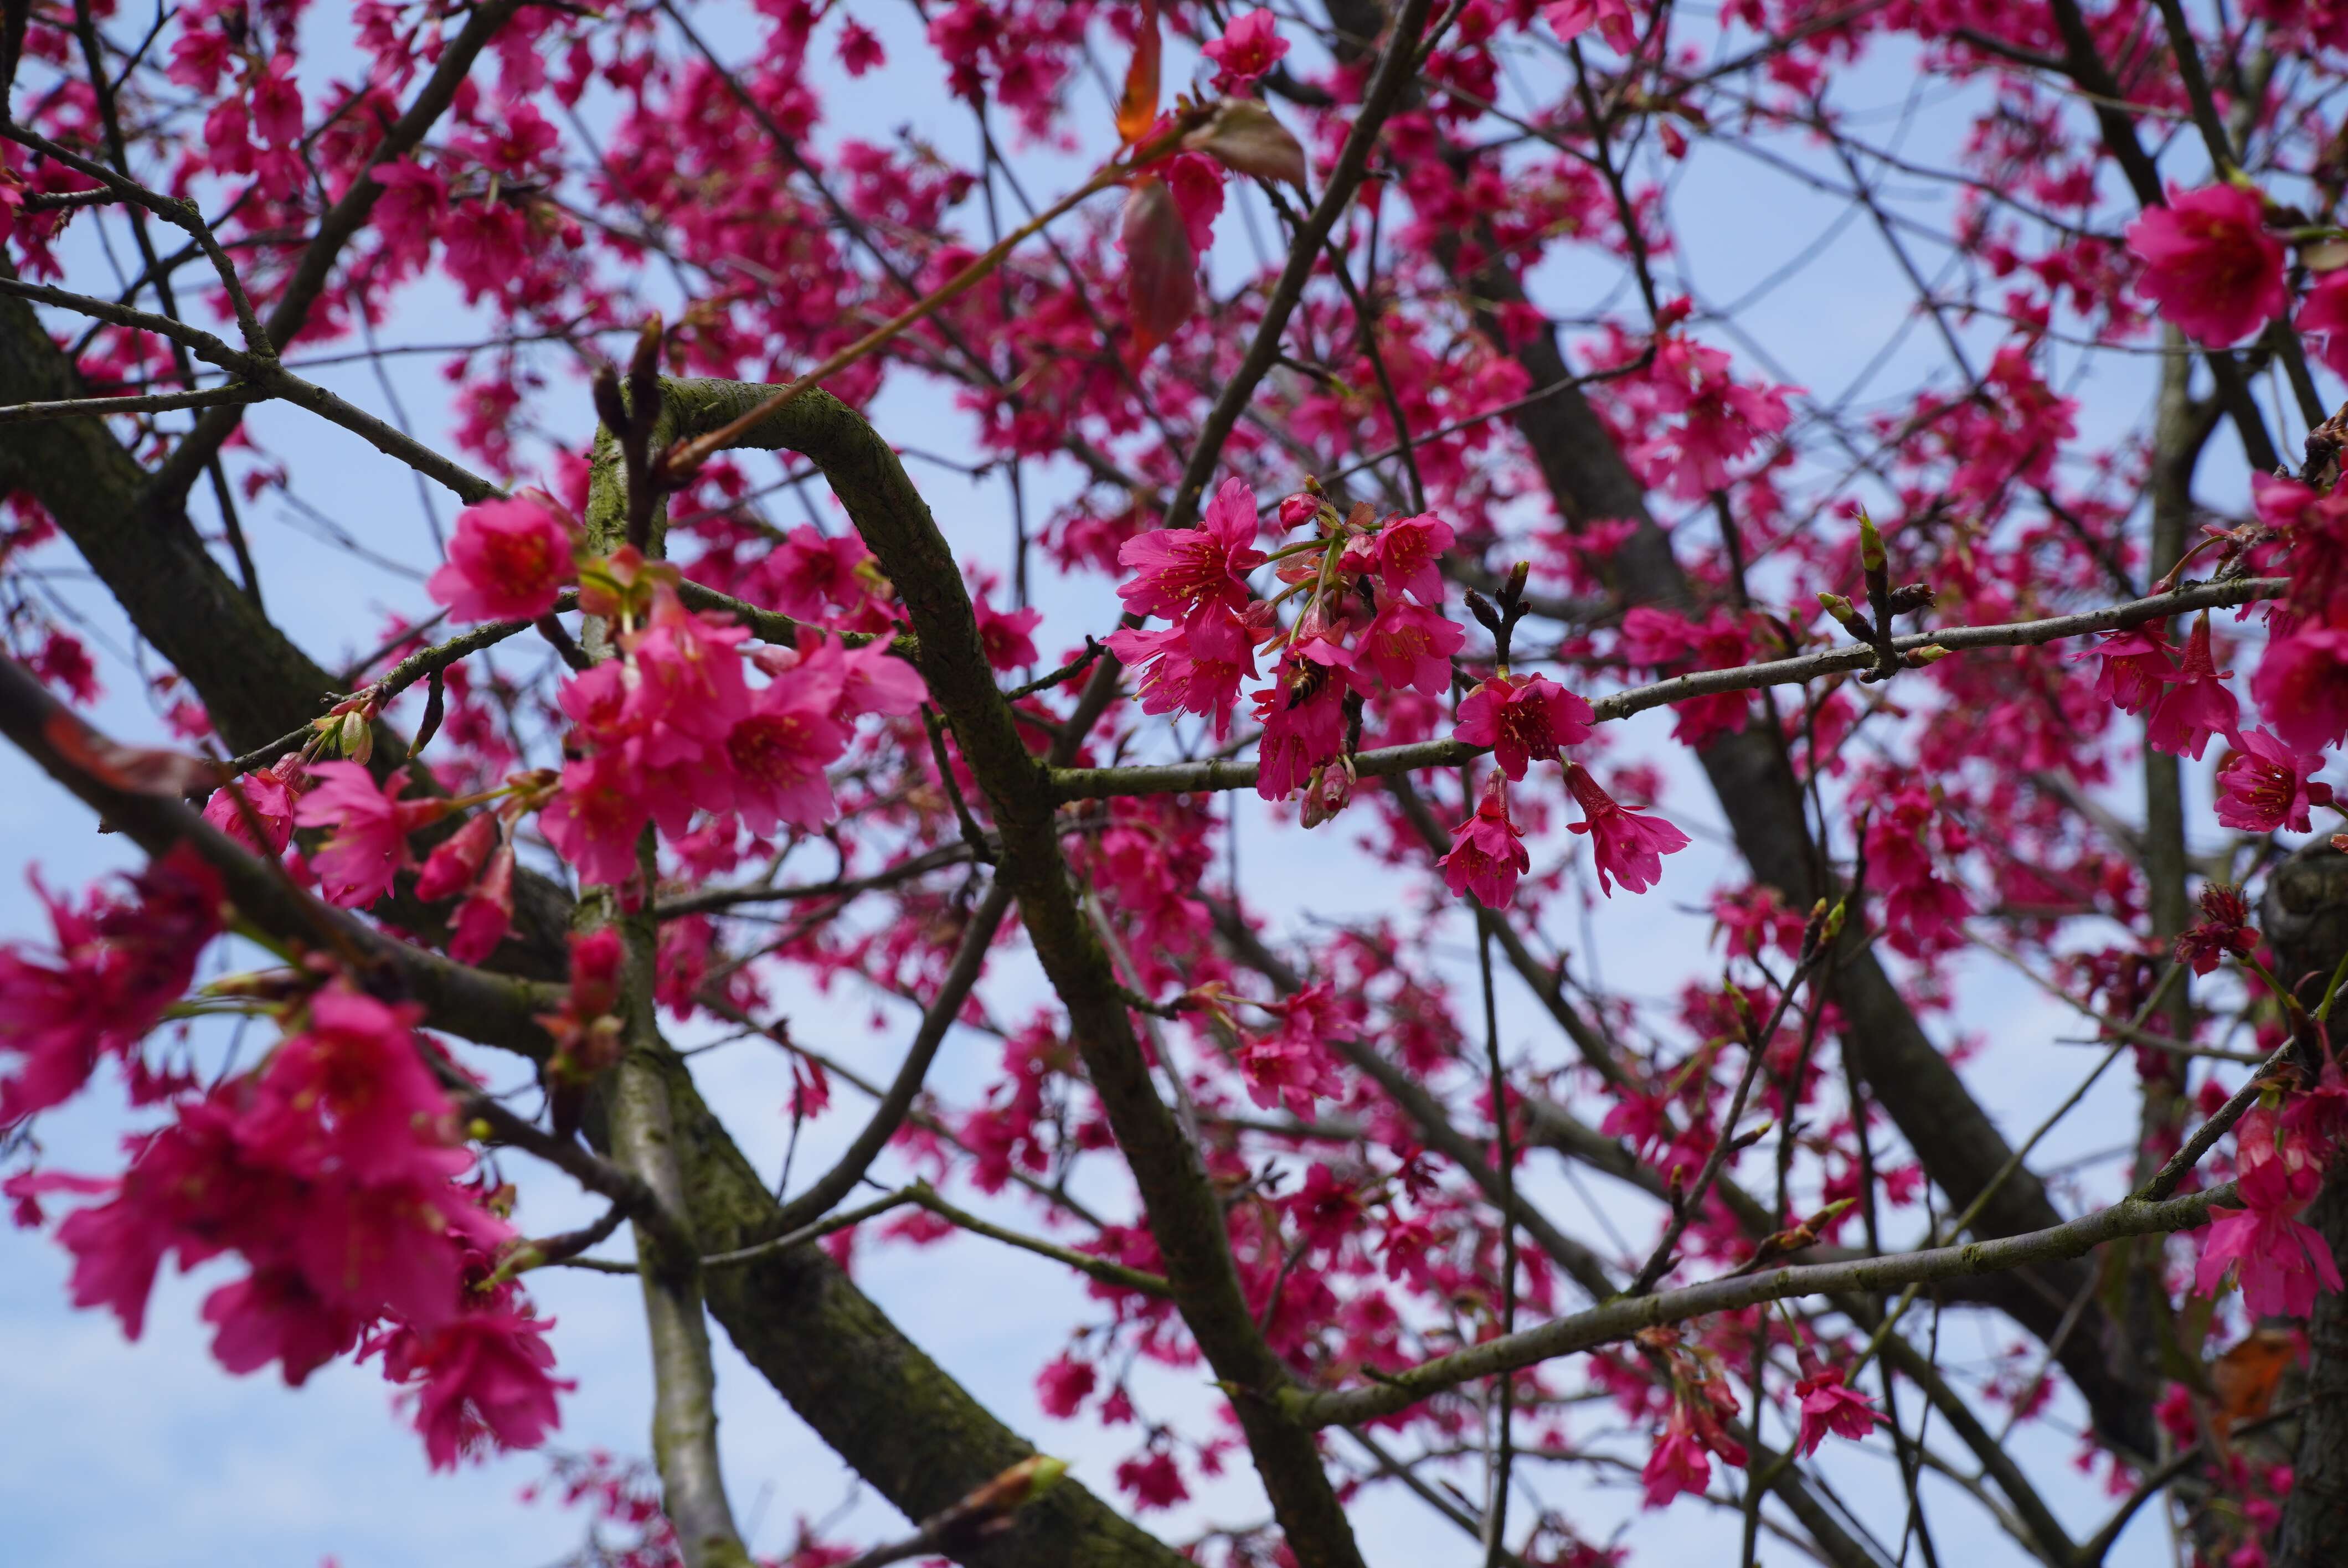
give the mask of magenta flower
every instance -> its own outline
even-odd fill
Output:
[[[365,1321],[360,1316],[319,1297],[298,1270],[273,1266],[211,1291],[202,1305],[201,1317],[217,1327],[211,1348],[216,1359],[230,1373],[242,1376],[278,1361],[287,1387],[299,1387],[318,1367],[355,1348]]]
[[[2211,651],[2209,617],[2205,611],[2196,622],[2178,672],[2168,688],[2155,700],[2147,723],[2147,743],[2153,750],[2199,759],[2211,735],[2233,731],[2239,720],[2238,702],[2224,682],[2233,672],[2216,671]]]
[[[458,831],[438,845],[427,857],[415,883],[417,897],[427,901],[438,901],[456,896],[474,884],[499,838],[498,819],[492,812],[479,812],[468,821]]]
[[[1450,526],[1430,513],[1390,519],[1380,529],[1375,541],[1381,584],[1390,600],[1407,595],[1428,606],[1439,607],[1443,600],[1443,587],[1437,562],[1456,539]]]
[[[1601,888],[1611,897],[1612,876],[1632,893],[1643,893],[1660,880],[1662,855],[1676,852],[1690,842],[1686,835],[1663,818],[1629,812],[1607,795],[1585,768],[1570,764],[1567,769],[1567,785],[1585,814],[1585,820],[1569,825],[1575,834],[1590,834]]]
[[[1595,714],[1588,702],[1542,675],[1519,680],[1498,673],[1479,684],[1460,702],[1454,736],[1466,743],[1491,748],[1501,769],[1511,782],[1522,780],[1530,760],[1559,760],[1560,748],[1587,740]]]
[[[551,1376],[554,1355],[545,1337],[548,1322],[508,1307],[470,1310],[427,1333],[396,1335],[386,1350],[386,1372],[396,1380],[420,1384],[415,1419],[433,1469],[450,1468],[461,1457],[491,1447],[523,1449],[537,1447],[560,1420],[556,1394],[574,1385]]]
[[[399,798],[408,780],[405,772],[393,772],[380,785],[365,767],[352,762],[330,762],[313,767],[315,786],[295,802],[293,819],[301,826],[331,829],[329,839],[310,857],[325,899],[343,907],[366,907],[388,892],[398,872],[416,865],[407,836],[447,813],[448,804],[441,800],[404,801]]]
[[[982,598],[973,604],[982,645],[991,667],[1004,672],[1033,666],[1040,658],[1031,635],[1043,619],[1042,610],[1032,607],[1014,611],[1000,611]]]
[[[1475,814],[1454,831],[1453,848],[1439,860],[1449,889],[1456,895],[1470,892],[1488,907],[1501,908],[1510,904],[1519,877],[1529,868],[1529,857],[1521,842],[1521,834],[1509,818],[1505,774],[1491,774]]]
[[[446,563],[427,579],[427,591],[458,620],[533,620],[551,611],[561,589],[576,580],[574,559],[575,529],[553,499],[533,490],[517,497],[479,503],[459,514]]]
[[[2168,207],[2148,209],[2125,231],[2129,250],[2145,264],[2137,290],[2157,304],[2162,316],[2186,334],[2210,347],[2230,346],[2282,313],[2288,303],[2281,242],[2263,229],[2263,204],[2257,195],[2223,182],[2190,191],[2169,188]]]
[[[1804,1457],[1813,1454],[1829,1432],[1854,1440],[1863,1440],[1884,1417],[1873,1405],[1870,1398],[1845,1386],[1843,1368],[1827,1365],[1799,1381],[1795,1388],[1800,1401],[1801,1420],[1797,1450]]]
[[[1218,739],[1227,733],[1241,681],[1256,678],[1256,630],[1220,603],[1210,603],[1169,630],[1122,629],[1106,640],[1111,653],[1141,674],[1139,693],[1144,712],[1152,714],[1180,711],[1213,717]]]
[[[1267,558],[1253,546],[1258,531],[1254,496],[1243,481],[1234,477],[1225,480],[1206,509],[1200,528],[1186,529],[1157,529],[1139,534],[1119,546],[1118,562],[1137,574],[1117,590],[1130,612],[1181,620],[1204,605],[1220,604],[1235,613],[1245,609],[1251,595],[1243,578]]]
[[[1702,1496],[1710,1482],[1711,1466],[1708,1451],[1694,1435],[1674,1421],[1656,1446],[1641,1474],[1644,1488],[1644,1506],[1651,1509],[1666,1506],[1683,1493]]]
[[[2294,748],[2313,751],[2338,744],[2348,733],[2348,630],[2312,625],[2269,644],[2252,681],[2252,694],[2278,738]]]
[[[749,693],[737,645],[748,637],[747,630],[689,610],[664,584],[656,589],[647,626],[632,639],[628,650],[638,680],[626,694],[623,713],[643,751],[639,761],[654,767],[698,763],[705,748],[721,742],[749,709]]]
[[[1265,800],[1282,800],[1308,781],[1313,770],[1339,754],[1344,733],[1344,698],[1349,685],[1354,655],[1325,635],[1301,635],[1292,642],[1275,673],[1274,684],[1255,693],[1256,715],[1262,727],[1257,792]]]
[[[2266,729],[2257,729],[2234,735],[2235,748],[2218,770],[2217,817],[2224,825],[2253,833],[2269,833],[2286,826],[2291,832],[2308,832],[2312,826],[2311,807],[2331,804],[2334,794],[2330,784],[2311,778],[2325,764],[2322,752],[2298,752]]]
[[[2348,376],[2348,272],[2335,271],[2324,274],[2304,296],[2295,323],[2300,333],[2319,340],[2321,359],[2336,374]]]
[[[213,792],[201,813],[203,818],[233,840],[258,854],[282,855],[290,842],[294,825],[294,808],[296,794],[305,781],[304,766],[297,753],[269,766],[245,774],[235,783],[267,842],[257,841],[232,790],[224,786]]]
[[[845,751],[850,733],[830,716],[837,692],[829,682],[785,679],[775,681],[752,698],[748,712],[733,726],[725,742],[724,753],[731,768],[730,804],[752,833],[767,835],[785,822],[811,830],[822,827],[833,815],[833,795],[825,770]]]
[[[447,945],[448,956],[462,963],[481,963],[493,953],[511,927],[515,855],[510,844],[500,844],[489,857],[486,868],[455,914]]]
[[[541,814],[541,827],[548,841],[586,883],[617,886],[629,882],[637,871],[637,841],[651,815],[651,804],[641,786],[641,778],[618,752],[606,752],[564,764],[559,792]]]
[[[1608,46],[1626,56],[1633,52],[1636,40],[1628,0],[1557,0],[1541,7],[1541,15],[1562,42],[1570,42],[1595,25]]]
[[[1251,1100],[1266,1110],[1282,1105],[1298,1117],[1311,1117],[1315,1096],[1333,1097],[1343,1093],[1344,1084],[1332,1061],[1315,1042],[1291,1032],[1270,1037],[1243,1039],[1233,1058],[1247,1081]]]
[[[1453,658],[1466,639],[1465,630],[1426,606],[1390,597],[1362,637],[1356,657],[1393,690],[1416,689],[1431,697],[1440,697],[1450,686]]]
[[[2096,698],[2131,714],[2142,713],[2154,703],[2176,671],[2170,656],[2171,651],[2157,622],[2110,633],[2091,648],[2073,657],[2076,659],[2100,658],[2105,661],[2094,691]]]
[[[1289,50],[1289,44],[1276,35],[1276,18],[1269,9],[1259,8],[1231,22],[1220,36],[1203,44],[1201,53],[1217,66],[1219,73],[1214,84],[1217,90],[1227,94],[1243,92],[1277,65]]]
[[[220,929],[221,894],[216,875],[183,847],[128,879],[133,897],[120,900],[95,893],[79,911],[33,880],[53,925],[54,952],[41,955],[14,944],[0,947],[0,1054],[20,1058],[18,1071],[0,1081],[0,1129],[65,1101],[80,1090],[105,1055],[129,1056],[188,987],[203,948]]]
[[[471,1157],[458,1143],[451,1102],[423,1059],[416,1030],[423,1010],[411,1005],[393,1006],[335,985],[320,991],[311,1001],[308,1027],[281,1042],[263,1073],[252,1107],[238,1120],[239,1142],[271,1168],[313,1180],[333,1175],[364,1186],[446,1181],[469,1170]]]
[[[2229,1268],[2236,1266],[2245,1307],[2253,1317],[2273,1314],[2304,1318],[2312,1310],[2319,1290],[2339,1292],[2343,1285],[2330,1249],[2321,1234],[2280,1209],[2228,1210],[2211,1209],[2213,1220],[2206,1234],[2196,1272],[2196,1293],[2210,1296],[2221,1286]]]

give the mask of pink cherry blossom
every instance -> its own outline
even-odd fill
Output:
[[[831,717],[839,688],[829,682],[782,679],[771,683],[751,699],[747,712],[727,732],[723,751],[731,771],[728,802],[753,833],[768,834],[784,822],[809,830],[821,827],[833,815],[832,792],[824,770],[839,757],[847,743],[849,732]]]
[[[2195,1277],[2196,1292],[2210,1296],[2221,1286],[2230,1267],[2237,1267],[2245,1308],[2252,1314],[2305,1317],[2313,1308],[2319,1289],[2337,1293],[2343,1285],[2329,1246],[2320,1233],[2280,1209],[2213,1209],[2213,1219],[2203,1238]]]
[[[1257,676],[1257,638],[1255,629],[1218,602],[1205,606],[1177,626],[1161,631],[1129,627],[1113,633],[1105,641],[1111,652],[1140,673],[1139,695],[1145,713],[1187,712],[1214,718],[1217,737],[1226,735],[1241,682]]]
[[[1456,538],[1451,526],[1431,514],[1423,515],[1391,518],[1381,527],[1375,541],[1380,582],[1390,600],[1407,595],[1426,606],[1440,607],[1445,594],[1438,562]]]
[[[551,844],[587,883],[625,885],[637,871],[637,842],[653,812],[638,774],[620,752],[602,752],[591,758],[572,760],[563,766],[560,790],[541,815],[541,828]]]
[[[1591,835],[1595,864],[1602,888],[1611,897],[1612,878],[1618,878],[1627,891],[1643,893],[1661,878],[1661,855],[1677,852],[1690,842],[1686,835],[1663,819],[1626,811],[1602,790],[1586,769],[1570,764],[1567,770],[1567,786],[1585,814],[1584,820],[1570,825],[1572,832]]]
[[[46,955],[15,944],[0,946],[0,1055],[20,1059],[16,1071],[0,1081],[0,1130],[66,1101],[80,1090],[103,1058],[129,1055],[190,985],[201,953],[221,928],[221,892],[217,876],[190,851],[181,848],[129,878],[129,898],[94,894],[80,909],[33,882],[52,922],[55,948]]]
[[[2251,683],[2252,694],[2277,737],[2293,748],[2314,751],[2335,745],[2348,736],[2348,628],[2303,627],[2268,644]]]
[[[2147,721],[2147,743],[2155,750],[2199,759],[2211,735],[2231,732],[2239,720],[2238,701],[2224,683],[2232,672],[2216,671],[2212,656],[2209,618],[2206,612],[2197,620],[2173,682],[2156,699]]]
[[[577,580],[573,559],[575,527],[554,501],[539,491],[479,504],[459,513],[446,563],[427,579],[427,592],[459,621],[535,619],[551,611],[561,589]]]
[[[1357,665],[1365,666],[1387,686],[1395,690],[1415,689],[1431,697],[1440,697],[1451,685],[1452,658],[1466,641],[1466,630],[1422,604],[1389,598],[1361,637],[1357,651]]]
[[[2288,302],[2281,241],[2266,231],[2260,197],[2230,184],[2220,183],[2188,191],[2170,186],[2166,206],[2149,208],[2127,228],[2127,247],[2145,266],[2137,288],[2158,305],[2161,314],[2186,334],[2210,347],[2230,346],[2284,312]]]
[[[1243,578],[1266,559],[1254,546],[1258,531],[1255,497],[1244,481],[1234,477],[1222,481],[1197,528],[1149,530],[1136,536],[1118,548],[1118,563],[1137,575],[1117,589],[1130,613],[1181,620],[1201,607],[1217,603],[1234,612],[1245,610],[1251,594]]]
[[[1468,744],[1491,748],[1501,771],[1512,781],[1521,781],[1531,760],[1560,760],[1560,749],[1587,740],[1595,716],[1588,702],[1540,674],[1519,679],[1496,674],[1479,684],[1460,702],[1454,737]]]
[[[415,1420],[433,1469],[452,1468],[460,1458],[491,1448],[532,1449],[560,1424],[557,1393],[574,1386],[551,1375],[555,1358],[544,1337],[551,1323],[510,1308],[487,1307],[467,1312],[428,1332],[396,1335],[386,1350],[386,1373],[396,1381],[417,1385]]]
[[[1806,1457],[1814,1453],[1829,1433],[1857,1441],[1864,1438],[1887,1419],[1874,1406],[1870,1399],[1846,1386],[1843,1368],[1826,1365],[1802,1379],[1795,1387],[1800,1408],[1800,1429],[1796,1451]]]
[[[1214,87],[1222,93],[1241,93],[1272,69],[1288,52],[1289,44],[1276,35],[1277,19],[1269,9],[1259,8],[1231,21],[1220,37],[1205,42],[1200,52],[1219,68]]]
[[[406,801],[400,798],[409,780],[404,772],[393,772],[379,784],[365,767],[348,761],[315,764],[311,771],[315,784],[294,804],[294,821],[302,826],[330,829],[330,835],[311,858],[327,900],[346,907],[364,907],[387,894],[397,874],[417,865],[407,837],[446,813],[445,800]]]
[[[1509,817],[1505,775],[1496,772],[1488,781],[1476,813],[1454,831],[1453,847],[1440,861],[1448,887],[1456,895],[1472,892],[1487,907],[1504,908],[1511,902],[1519,877],[1529,868],[1529,857],[1521,842],[1521,835]]]
[[[2110,633],[2088,649],[2073,656],[2075,660],[2100,659],[2104,661],[2094,691],[2096,698],[2131,714],[2143,713],[2159,697],[2167,682],[2175,678],[2176,669],[2161,625],[2156,621]]]
[[[2223,825],[2264,835],[2283,828],[2300,834],[2312,828],[2311,807],[2332,804],[2333,786],[2311,777],[2326,763],[2322,752],[2300,752],[2263,727],[2235,734],[2233,750],[2217,770],[2217,817]]]
[[[1684,1493],[1703,1496],[1711,1480],[1711,1462],[1705,1449],[1694,1434],[1674,1424],[1657,1443],[1642,1472],[1645,1507],[1652,1509],[1664,1507]]]
[[[1344,701],[1351,686],[1354,655],[1326,634],[1301,635],[1292,642],[1275,673],[1274,684],[1254,694],[1256,718],[1262,728],[1257,792],[1263,800],[1282,800],[1307,782],[1314,770],[1337,756],[1343,743],[1344,728]]]

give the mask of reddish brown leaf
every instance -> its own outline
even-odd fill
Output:
[[[94,732],[67,712],[54,713],[45,726],[45,739],[67,763],[109,787],[129,793],[162,797],[175,797],[217,784],[220,774],[214,764],[201,758],[174,751],[125,746]]]
[[[1157,119],[1160,94],[1159,73],[1161,43],[1157,0],[1142,0],[1134,52],[1115,118],[1122,141],[1128,146],[1138,140]]]
[[[1302,192],[1305,188],[1307,169],[1304,152],[1298,141],[1260,100],[1232,97],[1218,104],[1207,122],[1183,138],[1186,149],[1207,153],[1236,173],[1291,183]]]
[[[2211,1385],[2218,1404],[2211,1423],[2222,1436],[2236,1422],[2256,1419],[2267,1413],[2282,1374],[2299,1357],[2300,1336],[2292,1330],[2270,1327],[2257,1329],[2217,1358],[2210,1370]]]
[[[1137,359],[1164,341],[1190,316],[1197,303],[1196,259],[1173,196],[1163,181],[1150,176],[1137,182],[1130,190],[1124,209],[1120,243],[1127,256],[1128,315],[1136,335]]]

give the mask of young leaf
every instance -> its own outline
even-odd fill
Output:
[[[1291,183],[1301,192],[1306,189],[1305,153],[1296,139],[1261,101],[1251,98],[1228,98],[1218,104],[1209,120],[1184,138],[1184,148],[1208,154],[1236,173]]]
[[[1157,119],[1159,101],[1159,68],[1161,43],[1157,0],[1142,0],[1134,52],[1115,119],[1123,143],[1130,145],[1138,140]]]

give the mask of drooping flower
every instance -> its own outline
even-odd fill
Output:
[[[499,837],[498,820],[492,812],[477,813],[456,833],[434,848],[426,859],[415,883],[417,897],[427,901],[438,901],[458,894],[476,881]]]
[[[207,1296],[200,1315],[217,1328],[212,1347],[215,1358],[230,1374],[244,1375],[278,1361],[285,1384],[297,1388],[318,1368],[357,1344],[364,1318],[319,1296],[298,1269],[271,1266],[214,1290]]]
[[[1703,1496],[1711,1478],[1711,1462],[1705,1449],[1694,1434],[1674,1422],[1657,1443],[1641,1474],[1644,1489],[1644,1506],[1650,1509],[1664,1507],[1684,1493]]]
[[[1045,1366],[1036,1379],[1038,1402],[1045,1413],[1056,1419],[1072,1418],[1097,1384],[1095,1367],[1064,1353]]]
[[[1542,675],[1519,679],[1498,673],[1480,683],[1460,702],[1454,737],[1468,744],[1492,748],[1497,764],[1510,781],[1521,781],[1531,760],[1559,760],[1561,748],[1587,740],[1595,714],[1587,702]]]
[[[2178,330],[2209,347],[2231,346],[2284,312],[2288,302],[2282,243],[2264,229],[2260,197],[2225,182],[2188,191],[2169,188],[2168,206],[2147,208],[2125,231],[2129,249],[2145,265],[2137,286]]]
[[[2330,1249],[2321,1233],[2294,1218],[2287,1209],[2213,1209],[2196,1269],[2195,1291],[2210,1296],[2221,1286],[2230,1267],[2237,1268],[2245,1307],[2252,1316],[2273,1315],[2305,1317],[2312,1311],[2319,1291],[2340,1292],[2343,1284]]]
[[[1202,45],[1201,53],[1218,67],[1215,89],[1227,94],[1242,93],[1272,69],[1287,53],[1290,46],[1276,34],[1276,17],[1269,9],[1259,8],[1231,21],[1220,36]]]
[[[573,1386],[551,1375],[555,1355],[544,1337],[550,1323],[509,1307],[471,1310],[427,1333],[398,1334],[386,1350],[386,1372],[396,1381],[417,1384],[416,1422],[433,1469],[449,1469],[462,1457],[489,1448],[529,1449],[537,1447],[560,1422],[556,1394]]]
[[[490,856],[483,872],[456,912],[447,946],[449,956],[461,963],[479,963],[489,958],[511,927],[515,854],[510,844],[500,843]]]
[[[2348,734],[2348,629],[2306,625],[2268,644],[2252,682],[2252,693],[2270,726],[2285,743],[2301,750],[2314,751],[2339,744]]]
[[[2333,794],[2332,785],[2311,777],[2325,764],[2322,752],[2300,752],[2263,728],[2236,733],[2234,749],[2217,771],[2217,816],[2223,825],[2262,835],[2286,826],[2291,832],[2308,832],[2312,826],[2311,807],[2331,804]]]
[[[1273,1036],[1243,1038],[1233,1057],[1248,1083],[1249,1096],[1256,1105],[1268,1109],[1282,1106],[1298,1117],[1311,1117],[1315,1096],[1334,1096],[1343,1092],[1343,1080],[1324,1050],[1315,1042],[1288,1030]]]
[[[1325,633],[1301,630],[1281,660],[1272,685],[1254,693],[1256,717],[1262,727],[1257,792],[1265,800],[1282,800],[1308,781],[1314,770],[1335,757],[1343,745],[1344,729],[1344,701],[1350,685],[1354,655]]]
[[[405,801],[400,798],[408,780],[405,772],[393,772],[379,785],[366,769],[352,762],[329,762],[313,766],[315,785],[294,803],[294,820],[302,826],[331,829],[330,836],[311,858],[325,899],[344,907],[364,907],[388,893],[397,873],[417,865],[407,837],[446,813],[448,804],[442,800]]]
[[[1218,739],[1227,733],[1241,681],[1256,678],[1257,641],[1254,627],[1219,603],[1207,605],[1175,627],[1162,630],[1137,628],[1121,629],[1105,641],[1111,652],[1141,675],[1138,692],[1145,714],[1182,711],[1213,718]]]
[[[1014,611],[1000,611],[982,597],[973,604],[982,645],[992,668],[1005,672],[1033,666],[1040,660],[1032,635],[1043,618],[1043,610],[1033,606]]]
[[[1234,613],[1245,610],[1251,594],[1243,578],[1266,559],[1253,545],[1258,532],[1256,501],[1246,482],[1232,477],[1222,483],[1196,528],[1149,530],[1127,540],[1118,549],[1118,563],[1137,574],[1117,590],[1130,612],[1182,620],[1202,606],[1218,603]]]
[[[1633,51],[1636,42],[1629,0],[1556,0],[1541,8],[1541,15],[1561,42],[1570,42],[1595,25],[1608,46],[1626,56]]]
[[[519,496],[479,503],[459,513],[446,562],[427,579],[427,591],[458,621],[534,620],[551,611],[561,589],[575,581],[576,528],[556,501],[541,492],[528,491]]]
[[[1504,908],[1510,903],[1519,877],[1529,868],[1529,856],[1522,843],[1520,832],[1509,818],[1506,776],[1497,772],[1490,776],[1476,812],[1454,832],[1453,848],[1440,859],[1447,886],[1455,895],[1472,892],[1488,908]]]
[[[119,899],[94,894],[81,910],[34,883],[53,924],[54,953],[42,955],[15,945],[0,946],[0,1054],[19,1058],[17,1071],[0,1081],[0,1129],[69,1099],[84,1085],[102,1058],[129,1053],[187,989],[201,950],[220,929],[221,886],[211,869],[183,846],[128,878],[131,897]]]
[[[233,840],[256,853],[282,855],[293,837],[294,801],[306,778],[304,766],[297,753],[236,779],[234,793],[226,785],[215,791],[206,804],[201,816]],[[237,804],[238,792],[260,826],[262,837],[256,840],[245,811]]]
[[[1619,879],[1626,890],[1643,893],[1660,880],[1662,855],[1676,852],[1691,842],[1685,835],[1663,818],[1628,812],[1607,794],[1587,770],[1577,764],[1568,764],[1567,785],[1586,815],[1583,821],[1570,825],[1572,832],[1590,835],[1601,888],[1611,897],[1612,878]]]
[[[2142,713],[2151,706],[2176,672],[2160,623],[2151,622],[2113,632],[2074,658],[2104,660],[2094,692],[2096,698],[2131,714]]]
[[[1795,1386],[1800,1403],[1801,1423],[1796,1451],[1806,1457],[1814,1453],[1829,1433],[1855,1440],[1865,1439],[1877,1424],[1887,1419],[1868,1397],[1846,1386],[1844,1369],[1836,1366],[1818,1366]]]
[[[2212,656],[2209,617],[2206,610],[2197,620],[2173,682],[2156,699],[2147,721],[2147,743],[2155,750],[2199,760],[2210,736],[2233,731],[2239,720],[2239,707],[2233,693],[2223,683],[2233,672],[2217,671]]]

